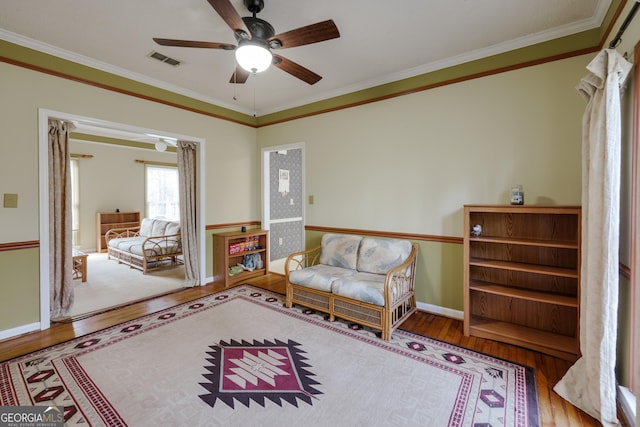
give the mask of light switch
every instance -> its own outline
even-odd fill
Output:
[[[7,208],[17,208],[18,202],[18,194],[16,194],[4,193],[4,207]]]
[[[294,199],[292,198],[290,198],[290,205],[294,205]]]
[[[314,197],[315,196],[311,195],[309,197],[309,204],[312,205],[314,204]]]

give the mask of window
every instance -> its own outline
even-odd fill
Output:
[[[73,157],[70,161],[71,194],[72,234],[72,244],[75,248],[80,245],[79,216],[80,216],[79,203],[79,160]]]
[[[177,167],[160,165],[145,164],[145,216],[149,218],[160,218],[170,220],[179,220],[179,185],[178,171]]]

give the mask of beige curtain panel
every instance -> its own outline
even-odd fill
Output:
[[[617,390],[615,373],[616,359],[618,300],[619,224],[621,148],[621,117],[620,90],[632,66],[614,49],[607,49],[600,52],[587,68],[590,73],[579,82],[578,91],[588,102],[583,118],[582,169],[582,205],[583,213],[582,234],[580,344],[582,356],[569,370],[554,389],[559,395],[599,420],[605,426],[618,426],[616,407],[616,396]]]
[[[177,146],[178,171],[179,179],[181,233],[185,272],[185,281],[187,286],[196,286],[200,285],[199,258],[199,248],[197,238],[198,222],[196,192],[196,156],[197,144],[193,142],[183,141],[178,141]]]
[[[72,231],[71,190],[69,140],[69,134],[74,127],[71,123],[55,120],[49,120],[48,145],[49,181],[49,249],[50,305],[51,320],[55,320],[67,316],[73,303],[72,270]]]

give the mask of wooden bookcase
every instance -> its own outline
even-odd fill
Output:
[[[226,287],[232,284],[240,282],[249,278],[268,274],[269,255],[268,246],[268,231],[264,230],[249,230],[245,232],[232,232],[213,234],[214,282],[223,282]],[[234,275],[229,275],[229,268],[243,262],[244,255],[255,253],[259,253],[263,263],[263,268],[247,271]]]
[[[574,206],[514,206],[464,205],[464,334],[502,341],[573,361],[579,357],[580,276],[581,244],[581,208]],[[480,236],[472,235],[471,230],[474,225],[480,225],[482,229]]]
[[[106,252],[107,250],[105,239],[105,235],[108,230],[116,228],[123,228],[140,226],[140,212],[98,212],[96,215],[96,226],[97,230],[96,243],[96,252]]]

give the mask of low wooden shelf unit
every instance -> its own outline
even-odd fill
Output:
[[[249,230],[245,232],[234,232],[218,233],[213,235],[214,277],[214,281],[224,283],[225,287],[253,277],[267,274],[269,270],[268,230]],[[259,254],[262,261],[262,268],[257,268],[252,271],[243,271],[232,276],[229,272],[229,268],[242,263],[246,254]]]

